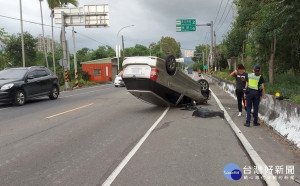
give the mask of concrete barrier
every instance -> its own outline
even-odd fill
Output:
[[[259,118],[264,121],[265,124],[272,128],[278,134],[291,144],[300,150],[300,105],[286,101],[282,100],[281,101],[275,98],[275,96],[266,94],[266,99],[261,99],[259,113]],[[220,78],[215,76],[207,75],[210,82],[215,84],[222,88],[226,92],[236,100],[235,89],[235,83]]]

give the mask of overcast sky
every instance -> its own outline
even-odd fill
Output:
[[[116,42],[121,43],[121,37],[117,38],[118,31],[123,27],[129,25],[136,25],[122,30],[119,35],[124,35],[125,41],[125,47],[130,47],[136,44],[141,44],[147,46],[152,42],[157,42],[163,36],[169,36],[174,38],[181,43],[182,49],[194,49],[197,45],[210,42],[210,27],[197,27],[196,32],[176,32],[176,19],[196,19],[197,24],[209,23],[210,21],[214,21],[221,5],[215,26],[217,26],[217,42],[219,43],[222,39],[222,35],[230,29],[230,23],[232,22],[235,10],[232,7],[232,0],[140,0],[79,0],[79,6],[87,5],[108,4],[110,13],[110,26],[106,28],[94,28],[74,27],[79,34],[76,35],[76,41],[77,49],[85,47],[96,49],[100,44],[109,45],[115,49]],[[39,0],[22,0],[23,14],[23,19],[26,20],[41,23]],[[20,17],[18,0],[0,0],[0,16],[7,16],[15,18]],[[0,28],[4,28],[9,34],[20,32],[20,21],[0,17]],[[43,32],[41,26],[24,22],[23,30],[29,32],[36,37]],[[51,25],[50,12],[46,0],[43,0],[42,4],[44,20],[44,24]],[[51,36],[51,27],[45,26],[45,36]],[[59,40],[60,29],[55,27],[55,40]],[[67,30],[67,39],[71,41],[71,31]],[[220,19],[223,15],[222,21]],[[55,26],[60,27],[60,25]]]

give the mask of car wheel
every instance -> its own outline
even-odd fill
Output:
[[[22,90],[18,90],[15,95],[14,100],[14,105],[19,106],[21,106],[25,104],[26,97],[25,96],[25,92]]]
[[[164,58],[166,62],[166,68],[167,72],[169,75],[173,75],[175,73],[176,69],[176,60],[174,56],[172,55],[166,55],[168,56],[164,56],[166,57]]]
[[[59,92],[57,87],[55,86],[53,86],[52,90],[50,92],[49,98],[52,100],[54,100],[58,98],[58,96]]]
[[[199,83],[201,87],[201,91],[204,92],[208,92],[209,90],[209,84],[205,79],[201,79],[197,82]]]
[[[115,87],[118,87],[116,84]]]

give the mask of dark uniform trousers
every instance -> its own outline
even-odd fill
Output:
[[[247,114],[246,123],[249,124],[251,119],[251,114],[252,104],[253,106],[253,123],[255,123],[256,124],[258,120],[258,112],[260,100],[260,92],[257,90],[250,89],[250,90],[246,97],[247,101]]]

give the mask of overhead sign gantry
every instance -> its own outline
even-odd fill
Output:
[[[63,51],[63,58],[62,62],[64,67],[65,79],[65,88],[69,88],[68,79],[68,63],[67,44],[65,34],[65,27],[72,26],[85,26],[85,28],[101,28],[109,26],[109,8],[107,4],[100,5],[85,5],[82,7],[69,8],[67,7],[59,7],[54,9],[54,14],[55,24],[61,24],[61,39]],[[74,61],[75,74],[75,78],[77,81],[77,63],[75,59]],[[76,51],[74,51],[74,59],[76,58]],[[74,45],[75,47],[75,42]]]

